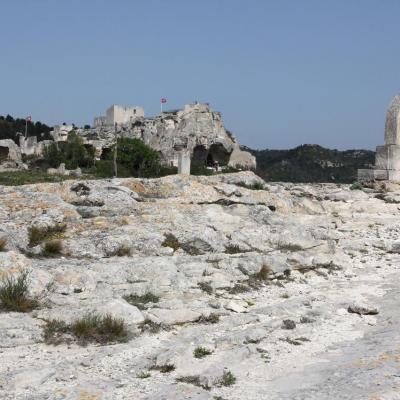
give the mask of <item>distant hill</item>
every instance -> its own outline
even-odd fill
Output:
[[[305,144],[289,150],[255,150],[245,147],[242,149],[250,152],[256,156],[257,164],[256,173],[267,181],[304,182],[331,182],[350,183],[356,181],[357,169],[362,168],[371,168],[374,164],[375,152],[367,150],[349,150],[343,151],[327,149],[317,145],[311,145]]]
[[[18,144],[19,141],[17,137],[17,132],[24,134],[25,132],[25,119],[18,118],[14,118],[8,114],[6,117],[0,115],[0,139],[12,139]],[[37,136],[39,141],[52,138],[49,134],[52,128],[38,121],[36,122],[28,122],[27,131],[28,136]]]

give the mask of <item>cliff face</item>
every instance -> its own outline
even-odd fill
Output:
[[[165,112],[153,118],[137,118],[132,123],[117,125],[117,135],[121,136],[140,139],[153,148],[160,152],[161,157],[166,163],[176,165],[178,160],[178,152],[180,148],[187,148],[196,160],[203,161],[209,164],[217,162],[221,165],[239,166],[246,169],[255,168],[256,164],[254,156],[247,152],[241,151],[235,137],[229,132],[224,127],[220,113],[211,110],[209,104],[191,104],[185,106],[183,110],[176,110]],[[103,149],[111,146],[115,139],[115,128],[110,126],[102,126],[78,131],[88,144],[93,145],[100,154]]]

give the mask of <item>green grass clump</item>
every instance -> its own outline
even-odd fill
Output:
[[[43,330],[43,337],[46,344],[50,344],[57,345],[65,341],[63,335],[69,332],[69,326],[63,321],[57,319],[47,320]]]
[[[0,252],[5,251],[7,243],[7,239],[5,237],[1,237],[0,240]]]
[[[213,289],[210,283],[211,282],[200,282],[199,281],[198,286],[202,291],[206,292],[206,293],[211,295],[213,293]]]
[[[175,251],[182,247],[181,246],[178,240],[173,234],[169,233],[165,235],[165,238],[161,245],[164,247],[169,247],[173,249]]]
[[[204,347],[199,346],[195,348],[193,354],[195,358],[203,358],[207,356],[212,354],[213,353],[212,350],[210,350]]]
[[[252,275],[251,274],[251,278],[259,281],[264,281],[268,280],[269,277],[271,272],[271,268],[266,264],[263,264],[260,270],[256,273]]]
[[[264,190],[265,188],[263,183],[261,182],[256,181],[250,184],[244,183],[246,182],[241,181],[241,182],[236,183],[236,185],[242,187],[253,190]]]
[[[145,371],[142,371],[140,372],[135,376],[140,379],[145,379],[151,377],[151,374],[149,372]]]
[[[1,307],[8,311],[25,312],[29,312],[40,306],[38,300],[29,296],[29,272],[25,270],[21,272],[18,276],[7,275],[0,280],[0,302]]]
[[[33,226],[28,229],[29,241],[29,246],[32,247],[37,245],[41,243],[46,240],[55,239],[61,236],[65,232],[66,228],[66,223],[59,223],[52,227],[37,227]]]
[[[163,365],[155,365],[150,368],[150,369],[159,371],[162,373],[167,373],[171,372],[176,369],[175,365],[171,364],[165,364]]]
[[[160,298],[152,293],[149,292],[143,295],[138,295],[132,294],[124,296],[124,300],[133,305],[142,310],[146,309],[146,304],[149,303],[158,303]]]
[[[188,376],[182,376],[177,378],[176,381],[178,382],[185,383],[200,387],[206,390],[210,390],[211,388],[206,384],[202,384],[200,380],[200,376],[198,375],[190,375]]]
[[[53,239],[45,242],[44,245],[41,255],[45,257],[53,257],[61,254],[63,247],[62,241],[59,239]]]
[[[234,375],[231,371],[224,371],[223,375],[222,376],[218,381],[216,385],[219,386],[229,386],[233,385],[236,381],[236,377]]]
[[[228,293],[233,294],[238,294],[247,292],[251,290],[251,287],[246,284],[240,283],[236,283],[233,287],[229,288]]]
[[[363,188],[362,184],[359,182],[355,182],[351,185],[350,185],[349,189],[352,190],[362,190]]]
[[[220,317],[218,314],[214,313],[210,313],[208,316],[204,315],[202,315],[198,318],[196,322],[206,324],[214,324],[219,322],[220,318]]]
[[[229,245],[225,246],[225,253],[228,254],[236,254],[243,253],[243,252],[238,245]]]
[[[104,316],[102,316],[95,314],[87,314],[68,325],[64,321],[55,320],[47,321],[46,325],[44,328],[44,339],[47,344],[58,344],[65,341],[63,335],[68,334],[74,337],[80,345],[95,342],[102,344],[113,342],[125,342],[128,338],[128,333],[124,321],[121,319],[115,318],[108,314]]]
[[[151,334],[155,334],[160,332],[162,330],[167,330],[169,329],[168,325],[167,325],[160,323],[155,322],[148,318],[146,318],[143,322],[139,324],[139,327],[142,332],[147,332]]]

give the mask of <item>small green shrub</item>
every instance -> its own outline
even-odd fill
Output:
[[[43,337],[46,344],[50,344],[57,345],[62,343],[65,341],[64,334],[69,332],[69,328],[67,324],[63,321],[55,319],[46,321],[43,331]]]
[[[220,318],[220,317],[218,314],[214,313],[210,313],[208,316],[204,315],[202,315],[198,318],[196,322],[206,324],[214,324],[219,322]]]
[[[349,189],[352,190],[362,190],[363,188],[362,184],[359,182],[355,182],[351,185],[350,185]]]
[[[151,334],[155,334],[160,332],[162,330],[168,330],[169,328],[167,325],[160,323],[155,322],[148,318],[146,318],[143,322],[139,324],[139,327],[142,332],[147,332]]]
[[[39,303],[37,299],[31,298],[29,295],[29,271],[23,271],[17,276],[8,275],[2,278],[0,282],[0,302],[2,307],[8,311],[25,312],[29,312],[38,307],[39,307]]]
[[[231,371],[224,371],[224,372],[221,378],[219,380],[218,379],[217,386],[229,386],[233,385],[236,381],[236,377],[234,375]]]
[[[243,252],[238,245],[228,245],[226,246],[225,247],[225,253],[228,254],[238,254]]]
[[[122,319],[114,318],[110,315],[101,316],[93,314],[87,314],[87,315],[75,321],[71,326],[71,332],[80,339],[86,341],[92,341],[102,343],[113,342],[117,341],[122,342],[126,341],[128,335],[127,332],[124,321]]]
[[[210,295],[213,293],[213,289],[210,283],[211,282],[199,282],[198,285],[199,288],[203,291]]]
[[[291,252],[300,251],[304,249],[299,245],[290,243],[284,243],[280,242],[282,243],[278,243],[277,248],[282,251],[289,252]]]
[[[146,379],[152,376],[151,375],[149,372],[145,371],[142,371],[140,372],[136,375],[137,378],[142,379]]]
[[[202,384],[200,380],[200,376],[196,375],[191,375],[187,376],[182,376],[177,378],[176,381],[178,382],[185,383],[200,387],[204,389],[205,390],[210,390],[211,388],[206,384]]]
[[[7,243],[7,239],[5,237],[1,237],[0,240],[0,252],[5,251]]]
[[[59,223],[52,227],[37,227],[33,226],[28,229],[29,241],[29,246],[32,247],[37,245],[48,239],[54,239],[58,238],[65,232],[66,228],[66,223]]]
[[[250,184],[245,183],[247,182],[242,181],[237,183],[236,184],[236,185],[242,187],[252,190],[264,190],[265,188],[264,184],[261,182],[256,181]]]
[[[150,369],[159,371],[162,373],[167,373],[171,372],[176,369],[175,365],[171,364],[166,364],[164,365],[155,365],[150,368]]]
[[[269,276],[271,272],[271,268],[266,264],[263,264],[259,272],[255,273],[256,274],[251,275],[252,278],[259,281],[264,281],[268,280]]]
[[[114,342],[127,342],[128,334],[124,321],[122,319],[114,318],[109,314],[102,316],[95,314],[87,314],[68,325],[64,321],[55,320],[47,321],[46,325],[44,328],[44,339],[47,344],[60,344],[63,340],[63,334],[69,334],[76,338],[79,344],[86,344],[90,342],[95,342],[103,344]]]
[[[246,284],[240,283],[236,283],[233,287],[229,288],[228,293],[233,294],[238,294],[247,292],[251,290],[251,287]]]
[[[146,304],[149,303],[158,303],[160,298],[152,293],[149,292],[145,294],[140,296],[141,295],[130,294],[132,295],[123,296],[124,300],[142,310],[146,309]]]
[[[62,241],[59,239],[53,239],[45,242],[41,255],[47,257],[53,257],[58,255],[61,254],[63,246]]]
[[[195,348],[193,354],[195,358],[203,358],[207,356],[212,354],[213,352],[210,350],[204,347],[203,347],[200,346]]]
[[[181,246],[178,240],[173,234],[169,233],[165,235],[165,238],[161,245],[164,247],[170,247],[175,251],[177,250],[182,247]]]

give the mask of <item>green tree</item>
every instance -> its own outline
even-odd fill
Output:
[[[121,138],[118,141],[118,150],[117,163],[129,171],[132,176],[145,177],[152,177],[159,176],[163,169],[160,162],[160,157],[157,151],[154,150],[139,139]],[[113,148],[108,155],[108,159],[111,160],[113,156]]]
[[[71,131],[66,142],[51,143],[46,149],[44,153],[44,158],[47,163],[54,168],[58,167],[61,163],[65,163],[67,169],[75,169],[78,167],[88,167],[94,164],[94,148],[86,148],[83,142],[83,139],[73,131]]]

